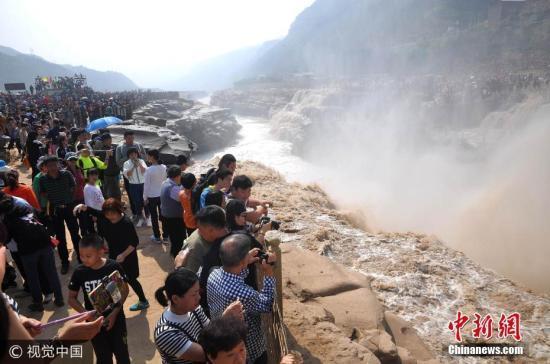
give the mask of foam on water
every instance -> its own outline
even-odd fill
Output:
[[[332,215],[320,214],[307,221],[293,223],[293,229],[298,233],[280,233],[283,242],[302,245],[306,238],[305,234],[321,227],[336,233],[339,241],[331,241],[331,247],[325,254],[336,261],[371,278],[373,289],[386,307],[411,322],[439,356],[453,339],[447,327],[449,321],[455,318],[457,310],[467,310],[495,314],[524,309],[532,312],[523,327],[525,343],[529,351],[537,353],[530,358],[550,358],[547,329],[550,325],[550,318],[547,313],[550,306],[548,298],[531,293],[474,262],[463,254],[446,247],[438,241],[430,243],[428,250],[419,249],[420,239],[414,234],[371,234],[353,227]],[[240,160],[257,161],[280,172],[287,180],[305,183],[322,182],[327,173],[293,155],[291,143],[278,140],[272,136],[268,122],[260,119],[237,117],[241,125],[240,138],[235,145],[222,151],[201,156],[205,159],[231,152]],[[493,362],[493,359],[461,358],[459,362]]]
[[[235,145],[218,152],[213,153],[206,155],[199,155],[200,158],[208,159],[214,156],[220,156],[226,153],[234,154],[240,160],[247,160],[259,162],[278,171],[288,180],[292,182],[313,183],[314,179],[316,167],[311,164],[292,154],[292,143],[278,140],[272,136],[271,129],[267,120],[243,117],[236,117],[242,128],[239,133],[239,139]]]

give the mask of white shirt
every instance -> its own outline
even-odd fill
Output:
[[[94,185],[86,184],[84,187],[84,197],[85,205],[95,210],[101,211],[104,202],[104,198],[100,188]]]
[[[144,172],[142,172],[140,168],[133,163],[132,160],[127,160],[123,165],[123,172],[124,176],[128,179],[130,184],[144,184]],[[142,159],[138,159],[138,165],[140,165],[146,169],[147,167],[146,163]],[[127,176],[129,171],[133,172],[131,176]]]
[[[153,198],[160,197],[161,187],[162,184],[166,178],[166,166],[162,164],[158,165],[153,165],[148,167],[144,175],[144,199],[149,198]]]

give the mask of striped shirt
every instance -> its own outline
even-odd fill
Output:
[[[54,206],[67,205],[73,202],[73,194],[76,183],[74,178],[70,172],[66,170],[60,170],[56,179],[46,174],[41,176],[39,180],[40,192],[45,193],[49,202]]]
[[[258,292],[245,283],[245,279],[248,274],[248,269],[245,269],[238,275],[227,272],[221,268],[213,270],[208,279],[207,288],[207,296],[210,313],[212,318],[220,317],[224,311],[230,304],[238,299],[243,304],[245,321],[248,327],[248,331],[246,339],[246,347],[248,355],[248,363],[252,363],[262,355],[267,349],[261,323],[261,313],[266,313],[271,312],[275,294],[275,281],[274,277],[265,276],[262,291]]]
[[[156,325],[154,331],[154,338],[156,346],[162,358],[163,364],[192,364],[191,361],[178,359],[191,347],[192,343],[196,343],[202,328],[208,324],[209,320],[200,306],[192,312],[182,315],[177,315],[168,308],[164,311]]]
[[[16,314],[18,317],[19,315],[19,307],[17,302],[10,296],[3,292],[0,292],[0,294],[2,294],[6,302]]]

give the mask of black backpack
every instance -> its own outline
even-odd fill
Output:
[[[214,174],[216,170],[215,168],[210,168],[205,174],[201,174],[200,178],[195,187],[193,188],[191,196],[191,202],[192,206],[193,214],[196,214],[200,209],[200,197],[203,191],[209,184],[211,178]]]
[[[52,240],[46,227],[38,220],[34,214],[28,214],[24,216],[6,216],[7,224],[11,236],[17,243],[20,254],[27,254],[32,252],[36,249],[44,248],[50,245]]]

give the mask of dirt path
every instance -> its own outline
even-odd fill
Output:
[[[166,274],[173,269],[173,261],[169,254],[168,245],[151,243],[149,238],[152,233],[151,228],[146,227],[137,229],[140,240],[138,251],[140,270],[140,281],[150,303],[150,308],[140,312],[130,312],[127,308],[138,300],[136,295],[131,289],[125,305],[126,320],[128,331],[128,344],[132,363],[160,363],[161,359],[155,347],[152,334],[155,324],[164,309],[154,299],[154,291],[162,285]],[[22,313],[26,315],[40,320],[44,322],[64,317],[75,312],[67,306],[58,309],[53,303],[45,305],[44,313],[30,313],[26,307],[32,302],[30,296],[24,294],[21,283],[17,289],[11,288],[6,292],[18,301]],[[72,246],[69,241],[69,251],[71,255],[71,262],[69,274],[60,276],[66,303],[67,301],[67,288],[70,277],[77,263],[76,258],[72,252]],[[11,167],[17,167],[21,172],[20,181],[26,184],[30,184],[30,171],[16,163]],[[49,338],[55,334],[56,329],[49,329],[40,338]],[[79,297],[82,301],[82,292]],[[59,262],[57,258],[57,264],[59,269]]]

